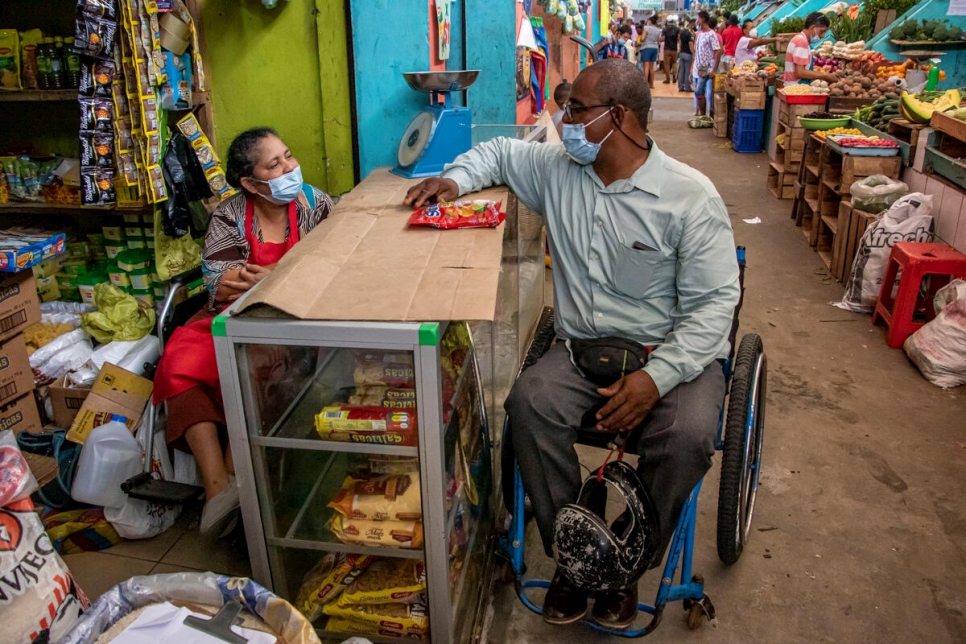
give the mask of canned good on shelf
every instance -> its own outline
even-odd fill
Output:
[[[126,244],[122,245],[107,244],[105,247],[105,251],[108,258],[113,260],[122,252],[128,249]]]
[[[146,243],[143,237],[137,238],[129,238],[126,240],[127,248],[130,249],[142,249],[146,248]]]
[[[152,273],[151,269],[143,268],[128,273],[131,285],[136,290],[145,290],[150,291],[153,286]]]
[[[152,239],[155,237],[155,231],[153,226],[144,226],[142,230],[145,238]]]
[[[130,272],[149,268],[152,262],[152,254],[142,249],[140,250],[125,250],[118,254],[117,258],[117,263],[118,267],[125,271]]]
[[[68,242],[66,245],[69,257],[73,258],[86,259],[90,254],[90,245],[86,242],[80,241],[78,242]]]
[[[138,238],[143,237],[143,230],[139,223],[125,225],[123,230],[124,232],[125,238]]]
[[[116,225],[104,225],[102,229],[103,236],[106,241],[124,241],[124,231],[122,226]]]
[[[120,269],[116,266],[115,266],[108,270],[108,275],[112,284],[119,287],[131,286],[131,282],[128,273]]]
[[[102,283],[108,279],[106,275],[102,274],[98,274],[86,273],[78,278],[78,289],[82,301],[87,304],[94,304],[94,288],[97,284]]]
[[[64,262],[62,266],[62,271],[65,273],[76,276],[88,272],[88,262],[82,259],[71,259]]]
[[[123,216],[123,220],[125,224],[139,224],[141,220],[141,213],[125,213]]]

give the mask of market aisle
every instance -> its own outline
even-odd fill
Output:
[[[741,560],[729,569],[718,561],[714,543],[719,458],[704,485],[699,510],[694,572],[702,574],[718,614],[717,629],[706,624],[688,634],[680,603],[669,606],[661,625],[647,642],[908,642],[966,642],[966,591],[961,574],[966,561],[966,479],[962,474],[966,458],[966,390],[943,391],[926,382],[901,351],[886,348],[883,327],[871,327],[869,319],[827,305],[842,295],[842,286],[826,277],[821,263],[789,219],[791,201],[777,201],[765,189],[767,155],[736,155],[708,130],[687,130],[690,102],[657,99],[651,133],[666,152],[700,169],[714,181],[731,212],[737,242],[748,247],[747,291],[741,333],[756,332],[764,338],[770,369],[763,477],[751,540]],[[490,617],[489,643],[625,641],[602,637],[582,627],[549,627],[522,606],[511,587],[501,587]],[[548,562],[537,552],[535,535],[531,535],[528,561],[534,574],[550,574]],[[653,571],[642,580],[642,600],[653,601],[659,575]],[[587,449],[585,463],[597,466],[603,454]],[[761,216],[759,226],[741,220]]]

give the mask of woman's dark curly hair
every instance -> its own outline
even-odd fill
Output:
[[[268,136],[274,136],[280,138],[278,134],[274,129],[267,127],[259,127],[250,129],[238,135],[232,142],[228,151],[226,167],[226,177],[229,184],[236,188],[242,189],[241,179],[245,177],[252,177],[256,160],[254,153],[260,142]]]

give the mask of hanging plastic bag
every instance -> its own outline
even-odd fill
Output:
[[[908,186],[903,182],[892,179],[884,175],[873,175],[854,182],[850,187],[851,201],[853,207],[873,214],[877,214],[889,208],[899,198],[908,193]]]
[[[934,300],[937,317],[923,326],[905,340],[903,348],[909,358],[919,369],[925,378],[934,385],[944,388],[955,387],[966,383],[966,281],[954,280],[938,292]]]
[[[134,297],[109,283],[102,283],[94,286],[94,297],[98,312],[83,314],[81,327],[103,345],[115,340],[124,341],[139,340],[155,329],[156,315],[154,310],[141,308]]]
[[[39,486],[24,456],[17,445],[17,441],[12,431],[0,432],[0,507],[29,497]]]
[[[883,279],[894,244],[900,242],[929,242],[933,240],[932,196],[916,192],[901,197],[875,222],[865,231],[854,259],[842,300],[833,306],[859,313],[870,313],[874,310],[881,288]]]

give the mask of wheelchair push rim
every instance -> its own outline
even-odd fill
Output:
[[[717,543],[719,558],[726,564],[736,563],[749,536],[760,477],[765,411],[767,361],[760,336],[748,334],[742,340],[736,355],[727,412],[718,506]]]

